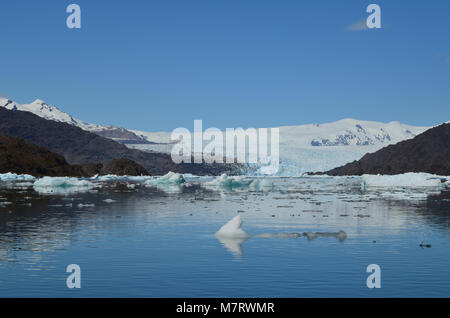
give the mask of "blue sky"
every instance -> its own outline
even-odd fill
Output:
[[[418,125],[431,125],[450,120],[450,1],[371,1],[349,0],[342,1],[258,0],[212,0],[108,1],[104,0],[40,1],[1,1],[0,8],[0,92],[21,103],[27,103],[40,98],[85,121],[151,131],[183,127],[192,128],[194,119],[202,119],[204,127],[256,127],[328,122],[350,117],[364,120],[397,121]],[[360,30],[350,27],[367,18],[366,8],[372,2],[381,6],[382,29]],[[66,6],[71,3],[79,4],[82,10],[82,30],[71,30],[66,27]]]

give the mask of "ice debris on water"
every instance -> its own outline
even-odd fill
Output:
[[[241,240],[241,243],[252,236],[246,232],[241,228],[242,222],[242,217],[240,214],[234,217],[219,229],[215,234],[216,238],[229,248],[230,243],[233,240]],[[333,237],[337,238],[342,243],[347,237],[347,233],[341,230],[338,232],[316,232],[290,233],[286,232],[276,233],[265,233],[254,236],[254,237],[265,238],[293,238],[306,237],[309,241],[320,237]]]
[[[343,242],[347,237],[347,233],[341,230],[340,231],[336,233],[328,232],[306,232],[305,231],[304,236],[306,236],[308,240],[312,240],[321,237],[333,237],[337,238],[340,242]]]
[[[90,179],[90,180],[95,181],[105,182],[106,181],[124,181],[143,182],[152,179],[152,177],[150,176],[125,176],[113,175],[109,174],[111,175],[107,175],[99,176],[97,175],[91,178]]]
[[[95,204],[83,204],[81,203],[76,206],[79,208],[84,208],[91,207],[95,207]]]

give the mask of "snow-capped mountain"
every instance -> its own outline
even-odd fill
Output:
[[[330,123],[279,127],[280,137],[280,143],[279,148],[281,167],[278,174],[287,176],[298,175],[307,171],[325,171],[359,159],[367,153],[374,152],[388,145],[412,138],[430,128],[407,125],[399,122],[392,122],[386,123],[371,121],[365,121],[353,119],[345,119]],[[46,119],[68,123],[80,128],[123,143],[129,147],[147,151],[154,151],[170,153],[173,146],[170,132],[149,132],[133,130],[117,127],[91,124],[75,118],[54,106],[49,105],[41,100],[37,100],[30,104],[21,105],[9,99],[0,96],[0,106],[11,109],[31,112]]]
[[[140,138],[133,133],[123,128],[112,126],[105,126],[87,123],[68,114],[62,111],[57,107],[53,105],[49,105],[45,102],[39,99],[29,104],[19,104],[4,96],[0,96],[0,107],[5,107],[6,109],[30,112],[40,117],[50,120],[67,123],[80,128],[84,130],[92,132],[107,138],[113,139],[120,142],[125,143],[127,142],[132,143],[138,142],[139,143],[147,143],[145,139]]]
[[[351,146],[359,146],[364,147],[379,146],[383,147],[403,140],[412,138],[431,127],[421,127],[408,125],[397,122],[392,122],[386,123],[370,121],[365,121],[353,119],[344,119],[330,123],[280,127],[280,142],[291,143],[298,145],[316,147]]]
[[[431,127],[421,127],[408,125],[397,122],[386,123],[370,121],[364,121],[353,119],[344,119],[335,122],[322,124],[313,124],[294,126],[284,126],[278,127],[280,130],[280,142],[288,144],[292,146],[315,147],[352,146],[384,146],[398,142],[407,139],[412,138]],[[170,143],[170,132],[148,132],[133,130],[129,130],[146,140],[161,143]]]

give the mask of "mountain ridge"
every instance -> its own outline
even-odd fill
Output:
[[[69,164],[84,164],[97,163],[106,164],[113,159],[128,158],[141,165],[152,175],[162,175],[171,171],[185,173],[189,172],[200,175],[210,174],[215,175],[225,172],[235,174],[240,167],[236,165],[179,164],[175,164],[169,155],[160,153],[146,152],[128,148],[124,145],[84,130],[78,127],[65,123],[45,119],[29,112],[14,110],[9,110],[0,106],[0,134],[9,136],[22,138],[26,141],[45,148],[60,155],[64,156]]]
[[[343,166],[332,169],[323,173],[334,176],[372,174],[384,174],[389,175],[400,174],[410,172],[422,172],[445,176],[450,175],[450,123],[445,123],[430,129],[412,139],[402,141],[394,145],[390,145],[375,152],[364,155],[360,160],[349,163]]]

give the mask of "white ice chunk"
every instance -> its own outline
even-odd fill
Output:
[[[21,174],[19,175],[15,173],[7,172],[9,173],[1,174],[0,175],[0,181],[31,181],[35,180],[35,177],[32,176],[27,174]]]
[[[183,176],[182,174],[171,172],[170,172],[165,175],[157,178],[155,179],[147,180],[146,183],[147,184],[153,185],[168,184],[174,185],[179,184],[184,184],[186,181]]]
[[[361,187],[363,190],[371,187],[436,187],[443,187],[442,178],[446,178],[426,173],[404,173],[406,174],[392,175],[362,175],[362,182]]]
[[[84,208],[91,207],[95,207],[95,204],[83,204],[81,203],[76,206],[79,208]]]
[[[123,176],[115,175],[109,174],[111,175],[107,175],[99,176],[97,175],[91,178],[92,179],[90,180],[103,182],[108,181],[128,181],[143,182],[148,180],[152,178],[151,176]]]
[[[46,194],[64,194],[76,192],[82,192],[87,191],[97,186],[89,181],[85,180],[81,180],[77,178],[65,177],[44,177],[39,179],[34,182],[33,187],[35,191]]]
[[[242,223],[242,219],[241,215],[237,215],[219,229],[215,234],[216,237],[235,238],[248,238],[251,236],[243,230],[241,228]]]
[[[252,180],[241,176],[231,177],[230,178],[227,174],[223,174],[219,177],[217,177],[213,180],[204,183],[204,186],[231,190],[231,189],[240,188],[248,188],[252,182]]]

